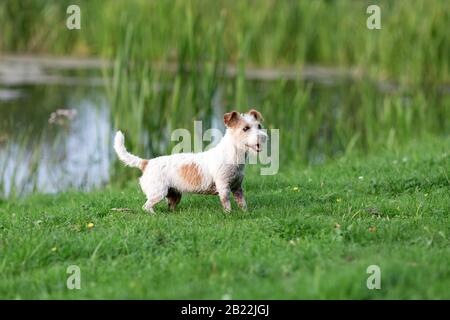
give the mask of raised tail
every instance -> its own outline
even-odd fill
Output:
[[[144,170],[147,164],[148,160],[145,160],[138,157],[129,153],[126,149],[124,145],[124,136],[122,132],[121,131],[117,131],[114,140],[114,148],[117,154],[119,159],[126,165],[132,167],[141,168],[139,169]]]

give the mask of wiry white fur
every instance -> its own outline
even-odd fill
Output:
[[[231,208],[229,196],[231,191],[241,208],[246,208],[242,187],[243,174],[246,152],[255,150],[251,146],[257,143],[264,143],[267,136],[262,130],[258,129],[259,122],[249,115],[239,115],[251,129],[245,134],[241,133],[242,128],[227,128],[225,135],[217,145],[207,151],[198,153],[182,153],[158,157],[149,160],[139,181],[141,188],[148,198],[143,208],[147,211],[154,213],[153,206],[167,196],[170,208],[174,208],[181,198],[181,193],[187,192],[196,193],[210,193],[214,190],[219,196],[225,211],[229,211]],[[142,167],[142,159],[127,152],[124,146],[124,136],[119,130],[115,136],[114,147],[120,160],[130,167]],[[183,165],[196,165],[201,178],[201,183],[197,185],[190,183],[179,173]],[[172,207],[170,203],[174,199],[178,200]]]

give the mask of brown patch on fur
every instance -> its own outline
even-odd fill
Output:
[[[180,175],[190,184],[195,187],[200,186],[202,181],[202,177],[196,164],[192,163],[190,164],[186,164],[181,166],[180,169]]]
[[[232,128],[238,126],[241,119],[240,115],[237,111],[234,111],[224,114],[224,123],[226,127]]]
[[[254,109],[250,109],[252,110],[248,111],[248,114],[253,116],[256,120],[261,122],[262,121],[264,120],[260,112]]]
[[[147,166],[149,161],[147,160],[143,160],[140,165],[140,170],[141,168],[142,172],[144,172]]]

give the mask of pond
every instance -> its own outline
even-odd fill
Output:
[[[37,190],[44,192],[56,192],[73,188],[85,190],[100,186],[108,181],[110,161],[111,157],[109,147],[111,130],[109,108],[104,93],[99,89],[50,85],[30,85],[14,87],[14,97],[0,102],[1,129],[0,134],[0,169],[2,188],[2,192],[7,195],[14,193],[19,195]],[[68,110],[73,114],[66,114],[57,110]]]
[[[47,68],[38,63],[7,61],[0,64],[1,83],[0,90],[0,195],[21,195],[36,191],[52,193],[69,189],[91,190],[108,182],[111,151],[109,147],[111,131],[109,107],[98,71],[87,69],[81,69],[77,66],[67,66],[63,68]],[[76,77],[68,68],[77,68]]]
[[[36,191],[51,193],[72,189],[81,190],[91,190],[107,184],[116,159],[111,147],[115,120],[126,116],[121,109],[114,109],[105,89],[104,61],[96,60],[1,58],[0,63],[0,196],[20,196]],[[395,85],[388,83],[374,83],[356,87],[351,82],[360,75],[353,72],[329,71],[319,68],[312,68],[302,71],[303,78],[296,80],[293,72],[247,71],[246,94],[251,105],[261,106],[270,127],[282,127],[287,130],[281,131],[282,157],[295,160],[298,154],[310,163],[322,162],[326,157],[344,153],[358,143],[363,148],[368,146],[371,139],[397,139],[412,132],[429,131],[433,128],[438,132],[446,131],[447,125],[445,121],[448,92],[438,100],[433,100],[434,110],[422,110],[424,104],[431,104],[428,99],[417,100],[406,93],[397,94]],[[209,125],[223,130],[221,119],[223,112],[231,108],[235,92],[229,93],[228,86],[233,90],[237,71],[229,67],[225,74],[229,79],[211,95],[209,119]],[[155,144],[168,146],[168,134],[160,133],[165,130],[174,129],[181,124],[190,131],[193,120],[165,125],[163,119],[151,128],[144,123],[142,133],[147,145],[152,138],[158,140]],[[161,111],[173,101],[173,95],[161,100]],[[165,91],[173,91],[172,81]],[[144,148],[147,156],[155,153]],[[415,128],[417,118],[422,122]]]

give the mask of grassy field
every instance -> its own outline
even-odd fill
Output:
[[[169,153],[176,142],[169,139],[175,128],[193,129],[193,120],[201,120],[204,129],[221,126],[223,113],[235,109],[243,111],[255,106],[265,116],[264,127],[280,130],[280,174],[259,177],[257,167],[248,168],[246,183],[249,211],[224,214],[216,197],[186,195],[174,214],[161,205],[154,217],[141,211],[144,198],[135,179],[138,173],[113,162],[107,166],[112,179],[106,187],[87,194],[77,190],[50,195],[38,193],[39,166],[45,156],[56,155],[55,163],[69,166],[76,162],[56,152],[73,140],[70,129],[85,132],[73,122],[57,129],[47,121],[55,108],[66,107],[82,110],[87,93],[70,86],[70,96],[59,86],[0,86],[0,90],[18,89],[24,98],[0,104],[0,298],[400,298],[450,298],[450,181],[450,45],[448,28],[450,1],[428,0],[375,1],[381,7],[381,31],[366,28],[368,0],[319,1],[137,0],[80,0],[81,30],[66,29],[66,9],[72,0],[6,0],[0,2],[0,56],[16,54],[103,58],[112,64],[96,70],[59,70],[66,75],[103,77],[105,86],[94,89],[91,110],[107,99],[107,135],[118,129],[125,131],[129,151],[147,157]],[[81,267],[81,290],[66,289],[67,269],[71,264]],[[368,290],[366,268],[372,264],[381,267],[381,290]],[[18,177],[24,179],[8,193],[2,192]],[[110,144],[101,139],[95,152]],[[22,190],[34,193],[21,199]]]
[[[235,211],[228,215],[221,212],[218,198],[205,196],[185,196],[176,212],[170,214],[164,205],[159,205],[157,215],[151,216],[140,210],[145,198],[134,181],[123,189],[112,187],[92,193],[69,192],[56,195],[32,195],[24,199],[0,200],[0,298],[236,298],[450,298],[450,239],[450,138],[430,138],[396,151],[380,151],[372,156],[341,158],[317,167],[282,167],[281,173],[275,176],[259,176],[255,167],[249,168],[245,185],[249,207],[248,212]],[[381,269],[381,290],[366,289],[366,267],[377,264]],[[81,269],[81,290],[67,290],[66,285],[68,265],[78,265]],[[115,211],[111,208],[127,208],[131,211]]]

